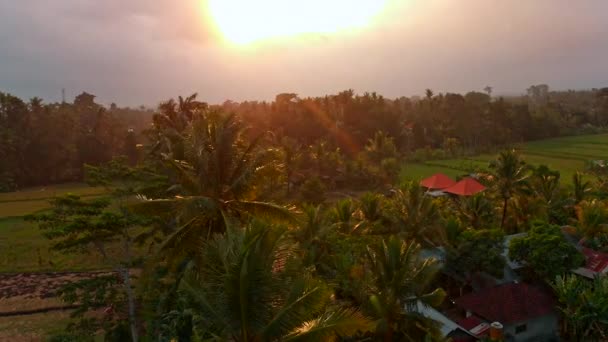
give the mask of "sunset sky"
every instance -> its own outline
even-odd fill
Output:
[[[573,1],[569,0],[365,0],[283,1],[185,0],[0,0],[0,90],[25,98],[39,96],[48,101],[58,101],[64,87],[70,99],[81,90],[96,94],[102,103],[116,102],[121,105],[153,105],[166,98],[198,92],[201,98],[214,103],[226,100],[271,99],[279,92],[294,92],[304,96],[321,95],[351,88],[358,92],[376,91],[390,97],[422,94],[427,87],[438,92],[480,90],[487,85],[494,87],[496,93],[522,93],[529,84],[546,83],[554,89],[608,87],[608,0]]]

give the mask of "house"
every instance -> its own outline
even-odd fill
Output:
[[[449,318],[442,313],[432,307],[423,304],[422,302],[418,301],[416,309],[420,314],[441,324],[440,329],[444,337],[450,338],[454,342],[473,342],[478,340],[477,336],[472,333]]]
[[[576,234],[576,228],[569,226],[563,226],[561,229],[562,233],[568,242],[571,244],[585,256],[585,264],[578,268],[572,270],[573,273],[589,279],[593,279],[597,276],[605,275],[608,271],[608,254],[585,247],[585,239],[580,239]]]
[[[603,253],[595,251],[589,248],[583,247],[580,250],[585,257],[585,265],[576,269],[572,270],[572,272],[579,275],[590,279],[594,279],[597,276],[605,275],[608,271],[608,254]]]
[[[554,305],[553,299],[548,294],[537,288],[524,283],[515,282],[484,289],[478,292],[469,293],[455,300],[455,304],[465,312],[465,319],[458,321],[459,325],[480,337],[490,325],[496,322],[502,324],[505,341],[557,341],[558,332],[558,318],[553,309]]]

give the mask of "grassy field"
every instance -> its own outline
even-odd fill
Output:
[[[99,269],[112,267],[96,253],[67,255],[50,249],[50,242],[43,236],[36,223],[25,221],[22,216],[42,211],[49,208],[49,200],[56,196],[63,195],[70,193],[78,195],[84,198],[94,198],[104,195],[104,188],[90,187],[86,184],[74,183],[53,186],[32,188],[16,192],[0,194],[0,272],[58,271]],[[109,255],[119,252],[118,246],[108,246]]]
[[[13,217],[19,217],[46,209],[49,205],[48,201],[54,197],[67,194],[74,194],[85,198],[102,196],[105,192],[105,189],[101,187],[89,187],[88,185],[80,183],[67,183],[65,184],[56,185],[45,187],[38,187],[25,189],[21,191],[6,193],[0,193],[0,218]]]
[[[561,172],[562,184],[570,184],[574,172],[584,170],[586,162],[590,160],[601,160],[608,159],[608,134],[601,135],[592,135],[565,137],[532,142],[525,144],[522,148],[523,156],[527,163],[536,166],[544,164]],[[470,173],[474,170],[487,168],[490,161],[495,158],[496,154],[486,154],[468,158],[429,161],[422,163],[409,163],[403,166],[400,176],[402,180],[419,180],[439,172],[455,177]]]

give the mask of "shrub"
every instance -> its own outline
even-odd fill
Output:
[[[301,197],[304,202],[317,205],[323,203],[325,200],[325,196],[326,188],[322,181],[318,177],[314,177],[305,181],[302,185],[300,189],[300,193]]]

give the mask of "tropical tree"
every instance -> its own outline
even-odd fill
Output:
[[[578,204],[585,199],[585,198],[592,189],[589,181],[585,181],[582,173],[576,172],[573,176],[573,196],[575,204]]]
[[[385,216],[384,208],[384,204],[381,196],[377,194],[368,192],[368,193],[363,194],[359,200],[359,205],[355,214],[360,221],[353,227],[353,232],[361,233],[364,232],[372,233],[380,231],[383,227],[387,220]]]
[[[298,242],[304,255],[302,259],[304,265],[314,265],[319,272],[321,258],[326,254],[329,249],[328,243],[324,240],[330,231],[329,226],[321,206],[305,205],[303,208],[303,216],[297,230],[293,232],[294,239]]]
[[[490,227],[494,218],[493,212],[494,208],[492,202],[483,194],[475,194],[477,195],[461,198],[458,202],[458,208],[463,221],[468,225],[474,229],[481,229]]]
[[[390,213],[397,231],[407,240],[414,240],[424,245],[433,246],[445,240],[445,235],[440,225],[441,219],[438,208],[432,197],[426,196],[423,189],[416,183],[412,182],[403,186],[396,191],[390,202]]]
[[[552,285],[559,303],[557,307],[561,313],[562,323],[561,328],[564,339],[570,341],[606,341],[608,337],[608,278],[604,277],[598,277],[591,283],[574,275],[557,277],[554,284]]]
[[[482,273],[488,274],[498,278],[502,278],[506,261],[502,254],[504,250],[504,234],[500,229],[468,230],[461,233],[457,240],[456,247],[448,249],[446,267],[457,274],[463,275],[467,284],[472,284],[476,276]]]
[[[379,164],[382,160],[390,158],[396,158],[398,155],[397,149],[393,138],[389,136],[385,133],[381,131],[379,131],[374,134],[373,138],[369,139],[367,144],[365,147],[365,151],[367,158],[374,163]]]
[[[243,230],[230,230],[224,235],[217,235],[202,246],[199,254],[204,257],[192,261],[180,290],[184,298],[181,310],[191,312],[194,324],[181,325],[194,335],[204,339],[243,341],[333,341],[339,337],[346,337],[370,330],[373,326],[359,311],[342,305],[332,300],[332,292],[325,284],[309,275],[294,257],[292,244],[286,239],[286,229],[274,227],[258,222],[254,222]],[[177,335],[184,336],[188,331],[174,331],[166,332],[168,339]],[[171,320],[172,315],[168,315],[166,320]]]
[[[442,338],[438,323],[420,313],[420,309],[425,306],[438,306],[443,300],[446,294],[440,287],[430,291],[432,282],[439,271],[436,259],[422,259],[419,254],[420,246],[414,242],[404,242],[394,235],[388,239],[378,244],[374,244],[368,248],[368,259],[373,277],[373,281],[370,285],[370,297],[371,311],[374,318],[379,319],[375,334],[379,337],[383,337],[385,341],[399,340],[406,341],[422,341],[426,336],[438,339]]]
[[[166,153],[171,153],[175,159],[183,159],[184,157],[186,138],[185,133],[188,127],[196,116],[207,109],[207,104],[196,100],[197,95],[196,93],[184,99],[180,95],[177,102],[173,99],[164,102],[159,105],[159,112],[153,116],[153,130],[149,132],[154,144],[152,151],[158,151]]]
[[[519,154],[512,150],[500,152],[497,159],[490,163],[490,168],[493,172],[494,186],[503,203],[502,205],[501,228],[504,227],[507,214],[509,200],[513,197],[525,191],[528,187],[529,169]]]
[[[225,231],[229,226],[237,221],[246,221],[253,217],[261,216],[288,221],[294,221],[293,215],[286,208],[269,203],[255,200],[255,175],[263,166],[263,153],[257,146],[258,139],[248,143],[242,139],[243,127],[236,119],[234,115],[224,115],[218,112],[211,112],[195,116],[185,132],[184,160],[176,159],[170,154],[163,154],[163,160],[174,182],[170,189],[174,196],[169,198],[154,200],[144,200],[132,206],[135,211],[155,215],[167,215],[175,217],[177,228],[164,242],[161,251],[182,254],[197,250],[201,240]]]
[[[532,227],[525,236],[513,238],[509,247],[509,259],[523,263],[538,277],[544,280],[552,280],[557,276],[562,275],[580,266],[584,261],[583,255],[571,244],[566,240],[559,227],[555,225],[551,225],[546,222],[537,221],[532,224]]]
[[[578,223],[577,224],[578,231],[581,236],[586,239],[586,244],[602,244],[595,247],[605,247],[608,242],[608,205],[603,201],[595,199],[590,201],[582,201],[575,209]]]
[[[339,232],[346,233],[350,233],[352,230],[355,223],[355,219],[354,215],[356,208],[351,199],[343,199],[336,203],[335,206],[331,212],[331,215],[334,221],[334,226]]]

